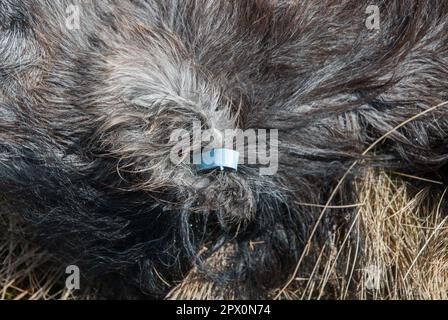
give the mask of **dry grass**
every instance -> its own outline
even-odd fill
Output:
[[[12,299],[16,300],[27,299],[32,300],[47,299],[63,299],[61,300],[76,299],[72,291],[65,289],[64,270],[61,266],[52,261],[51,257],[31,243],[25,241],[21,235],[22,229],[21,225],[6,214],[0,214],[0,260],[2,263],[0,267],[0,299]],[[87,293],[83,293],[76,296],[87,299],[91,296]]]
[[[395,175],[370,172],[358,186],[360,204],[355,220],[351,225],[347,234],[337,230],[331,235],[330,240],[324,245],[311,273],[304,276],[297,276],[292,284],[277,297],[285,299],[312,299],[323,298],[346,299],[448,299],[448,226],[446,213],[442,213],[440,205],[427,188],[416,192],[411,192],[406,182]],[[446,196],[444,192],[439,197],[439,202]]]
[[[366,184],[362,193],[366,205],[361,208],[359,215],[359,223],[365,235],[365,240],[367,245],[363,263],[365,267],[374,267],[380,271],[380,290],[366,290],[365,279],[362,283],[357,297],[363,299],[370,296],[377,299],[448,299],[448,225],[446,212],[441,212],[441,202],[446,195],[446,190],[435,200],[429,189],[425,189],[411,196],[405,183],[396,183],[387,175],[381,174],[377,181],[373,175],[368,176],[370,183]]]
[[[284,291],[272,293],[283,299],[448,299],[448,227],[447,216],[428,189],[411,192],[406,180],[415,178],[388,174],[382,172],[376,173],[370,172],[359,184],[359,203],[355,220],[349,224],[349,230],[334,230],[329,239],[321,248],[313,269],[306,274],[298,273],[290,285]],[[87,299],[93,297],[88,293],[74,294],[64,288],[64,271],[56,264],[52,263],[48,255],[22,239],[19,234],[20,226],[4,214],[0,216],[0,259],[3,263],[0,269],[0,299]],[[208,284],[192,282],[179,285],[171,294],[171,298],[212,298],[216,295],[222,297],[223,293],[218,293]],[[448,196],[447,192],[439,195],[439,199]]]

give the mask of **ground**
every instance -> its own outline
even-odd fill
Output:
[[[301,276],[299,264],[296,272],[285,286],[271,293],[272,298],[285,299],[320,299],[324,298],[341,299],[353,298],[358,299],[448,299],[448,218],[444,213],[428,187],[417,191],[410,187],[410,183],[421,178],[404,176],[399,173],[379,172],[371,171],[358,182],[359,202],[350,205],[357,207],[357,214],[350,231],[358,235],[357,244],[349,246],[348,236],[339,234],[337,230],[329,236],[330,240],[323,246],[315,267],[312,273],[306,276]],[[0,299],[90,299],[95,297],[95,291],[90,288],[82,288],[78,292],[65,289],[65,270],[46,253],[21,237],[21,224],[3,212],[0,216],[0,260],[4,262],[0,269]],[[194,282],[194,269],[184,283],[178,284],[169,297],[173,298],[180,297],[197,299],[219,297],[220,293],[209,283]],[[441,185],[440,181],[429,181],[429,185]],[[225,292],[221,295],[232,296],[231,292]],[[439,196],[440,200],[445,196],[444,192]]]

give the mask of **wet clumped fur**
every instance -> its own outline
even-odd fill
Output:
[[[42,246],[63,264],[76,264],[87,281],[98,287],[100,296],[126,298],[164,298],[168,293],[177,298],[183,296],[171,290],[186,277],[197,277],[221,290],[217,297],[248,298],[265,298],[286,282],[300,259],[302,274],[311,273],[318,255],[314,248],[306,245],[311,234],[319,245],[326,243],[332,230],[349,228],[357,208],[344,205],[356,202],[355,181],[363,177],[366,167],[383,168],[447,181],[448,141],[448,93],[448,3],[444,1],[298,1],[252,0],[248,1],[196,0],[117,1],[111,0],[58,1],[42,0],[1,0],[0,5],[0,201],[2,214],[14,215],[28,226],[27,237]],[[260,176],[258,164],[240,164],[237,172],[219,171],[200,173],[189,163],[174,164],[169,158],[173,145],[169,135],[179,128],[191,133],[193,122],[200,122],[204,129],[278,129],[278,170],[274,175]],[[380,14],[380,29],[366,28],[366,6],[378,5]],[[74,4],[79,10],[79,28],[67,28],[67,8]],[[213,257],[222,257],[225,261],[210,263]],[[332,198],[323,216],[321,208]]]

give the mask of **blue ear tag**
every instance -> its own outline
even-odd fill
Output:
[[[198,171],[202,171],[211,170],[218,168],[222,171],[226,168],[230,169],[237,170],[239,158],[239,152],[233,150],[220,148],[222,149],[212,149],[209,151],[194,156],[194,163],[201,163],[197,165]]]

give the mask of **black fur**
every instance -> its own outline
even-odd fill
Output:
[[[355,161],[359,162],[347,175],[331,205],[355,203],[354,181],[369,165],[408,173],[442,175],[448,160],[448,106],[441,105],[448,100],[448,1],[367,1],[187,0],[125,1],[103,0],[70,1],[30,0],[0,0],[0,194],[7,212],[25,220],[33,228],[30,236],[65,264],[77,264],[90,282],[101,283],[103,295],[117,297],[163,297],[176,281],[180,281],[194,264],[218,286],[232,286],[240,298],[265,298],[270,290],[282,285],[294,269],[322,209],[306,204],[325,204],[335,187]],[[259,176],[257,165],[241,165],[238,172],[199,174],[189,165],[176,166],[169,161],[171,131],[180,127],[190,131],[192,121],[201,121],[205,127],[220,130],[231,128],[273,128],[279,130],[279,170],[274,176]],[[355,209],[327,209],[317,231],[316,242],[325,242],[330,229],[349,226]],[[236,248],[225,270],[210,270],[202,261],[228,243]],[[65,25],[67,6],[73,3],[81,7],[80,30],[69,30]],[[367,5],[378,4],[381,14],[380,30],[369,30],[365,25]],[[367,154],[362,154],[375,141],[401,123],[436,105],[441,106],[392,132]],[[312,267],[317,253],[311,250],[304,260],[303,272]]]

